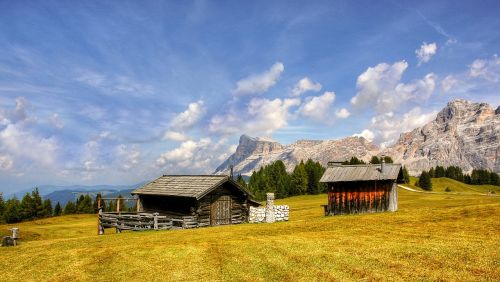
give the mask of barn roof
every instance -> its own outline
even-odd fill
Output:
[[[229,178],[231,177],[224,175],[164,175],[156,179],[133,191],[131,194],[146,195],[176,196],[179,197],[187,197],[199,199],[201,198],[226,182],[230,182],[235,187],[252,198],[253,195],[234,181]]]
[[[385,163],[384,173],[381,172],[381,164],[350,165],[336,165],[327,167],[327,168],[320,180],[320,182],[336,182],[359,181],[386,180],[397,180],[399,173],[401,169],[401,164],[395,164]]]

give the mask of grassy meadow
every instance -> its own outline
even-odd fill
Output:
[[[87,215],[65,216],[18,224],[22,239],[18,247],[0,248],[0,281],[71,281],[187,281],[198,280],[221,281],[339,281],[354,280],[383,281],[387,280],[464,281],[476,280],[500,281],[500,197],[468,194],[428,194],[411,192],[400,189],[399,212],[389,213],[324,217],[320,205],[326,203],[326,195],[300,196],[277,201],[291,206],[291,221],[272,224],[249,224],[169,231],[124,232],[116,235],[113,230],[107,228],[105,236],[96,236],[97,216]],[[0,224],[0,231],[5,232],[10,226]]]

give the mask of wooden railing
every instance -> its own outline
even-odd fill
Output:
[[[104,212],[100,211],[98,215],[98,234],[100,235],[104,234],[104,229],[109,228],[116,228],[116,232],[119,233],[123,230],[132,230],[136,231],[151,230],[165,230],[176,229],[193,228],[198,227],[197,217],[193,216],[171,217],[172,216],[161,215],[158,213],[143,213],[145,212],[138,213],[128,212],[124,213],[116,212]]]

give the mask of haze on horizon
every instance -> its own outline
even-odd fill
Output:
[[[82,2],[46,1],[38,3],[3,1],[0,6],[0,191],[9,193],[42,184],[133,184],[167,173],[210,173],[234,151],[240,135],[268,137],[285,144],[301,139],[334,139],[358,134],[380,145],[389,145],[403,132],[425,124],[450,100],[460,98],[499,106],[500,66],[500,19],[498,15],[500,4],[496,1],[433,1],[383,2],[322,1],[295,3],[288,1],[217,2],[201,1],[88,1]]]

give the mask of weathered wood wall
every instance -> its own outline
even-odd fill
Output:
[[[397,210],[397,193],[395,181],[359,181],[355,182],[344,182],[328,183],[328,204],[325,208],[325,214],[330,215],[349,214],[391,211]]]
[[[231,200],[230,201],[230,220],[227,224],[237,224],[247,222],[248,218],[248,212],[246,196],[242,192],[235,189],[231,189],[228,185],[223,185],[205,196],[198,203],[197,211],[198,219],[198,223],[200,227],[221,224],[216,222],[214,215],[214,206],[216,202],[224,196],[229,196]]]

